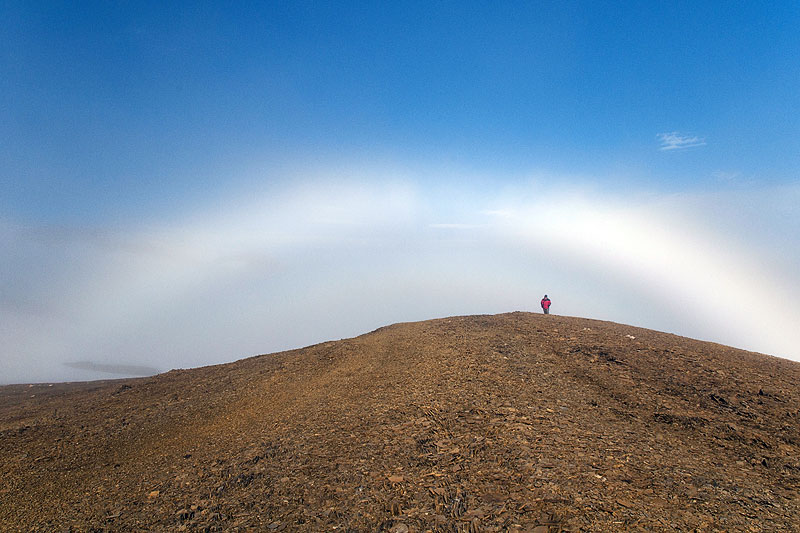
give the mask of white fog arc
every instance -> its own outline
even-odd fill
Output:
[[[532,185],[497,192],[466,184],[449,194],[446,187],[431,188],[411,179],[321,179],[228,198],[159,224],[123,229],[56,231],[4,223],[1,239],[14,284],[6,283],[1,307],[6,382],[101,378],[62,369],[63,364],[79,362],[157,367],[161,370],[215,363],[355,335],[389,323],[457,314],[492,313],[519,309],[536,311],[538,299],[547,291],[554,298],[554,313],[612,320],[797,359],[800,339],[793,326],[800,322],[798,280],[790,274],[798,259],[789,249],[756,247],[751,234],[724,217],[710,220],[678,207],[688,200],[662,196],[588,195]],[[740,197],[712,200],[737,207]],[[775,223],[762,218],[763,229],[775,229]],[[687,198],[697,206],[709,198]],[[763,305],[753,305],[754,293]]]
[[[793,325],[800,323],[800,307],[797,303],[797,280],[788,279],[763,256],[754,252],[759,246],[744,246],[729,234],[715,232],[676,207],[675,199],[657,199],[629,204],[619,199],[589,200],[585,196],[543,197],[540,201],[487,211],[499,235],[530,247],[563,257],[569,262],[582,265],[583,270],[609,273],[620,291],[635,291],[639,293],[639,306],[646,307],[648,302],[672,310],[683,329],[673,332],[800,360],[800,334]],[[609,313],[636,323],[630,313],[619,311]],[[658,324],[644,324],[657,330]]]

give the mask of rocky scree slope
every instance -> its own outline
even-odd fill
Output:
[[[151,378],[72,384],[0,387],[0,531],[342,531],[439,532],[522,531],[545,533],[568,531],[798,531],[800,508],[800,363],[628,326],[577,318],[511,312],[503,315],[458,317],[389,326],[356,338],[204,368],[173,371]]]

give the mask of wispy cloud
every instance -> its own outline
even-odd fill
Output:
[[[718,170],[712,173],[711,176],[719,182],[726,185],[741,186],[752,186],[756,185],[758,180],[754,174],[745,174],[738,172]]]
[[[679,132],[670,132],[666,133],[660,133],[656,135],[662,145],[658,148],[661,151],[680,150],[707,145],[706,144],[705,139],[697,136],[683,134]]]
[[[732,172],[719,170],[712,173],[712,177],[721,182],[726,182],[728,183],[736,181],[742,175],[738,172]]]
[[[481,225],[477,224],[453,223],[433,223],[428,226],[436,229],[461,229],[465,230],[474,229],[482,227]]]
[[[482,211],[482,214],[492,217],[496,217],[504,219],[507,219],[514,216],[514,212],[510,210],[496,209],[488,210]]]

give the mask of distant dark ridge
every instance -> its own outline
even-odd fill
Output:
[[[151,376],[160,373],[160,370],[153,367],[135,365],[115,364],[106,364],[86,361],[73,362],[63,363],[63,365],[71,368],[125,376],[144,377]]]

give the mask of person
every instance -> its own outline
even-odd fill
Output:
[[[546,294],[544,297],[541,301],[541,306],[543,310],[544,314],[549,314],[549,309],[551,305],[551,301]]]

